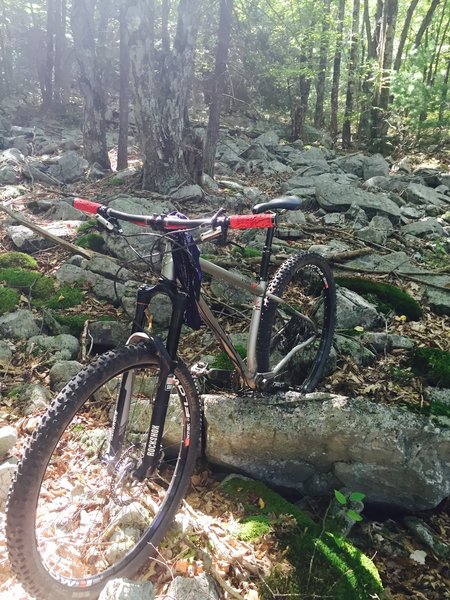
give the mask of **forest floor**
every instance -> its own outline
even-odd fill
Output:
[[[252,544],[239,542],[231,533],[241,510],[238,503],[221,493],[218,483],[219,474],[204,469],[193,477],[193,489],[188,499],[191,508],[181,508],[193,519],[198,537],[205,545],[211,536],[218,541],[207,546],[213,563],[206,565],[200,552],[191,552],[190,561],[184,559],[188,546],[187,541],[175,533],[161,546],[159,559],[152,563],[145,575],[156,584],[159,597],[164,598],[164,589],[176,574],[192,575],[203,570],[212,572],[222,588],[224,598],[232,596],[234,590],[238,597],[256,600],[255,585],[268,567],[282,560],[274,540],[270,535]],[[350,536],[353,542],[372,559],[378,568],[386,591],[386,597],[395,600],[450,600],[450,569],[448,564],[407,530],[402,520],[403,514],[377,511],[367,508],[363,523],[356,525]],[[374,401],[399,405],[406,404],[414,410],[426,413],[427,407],[421,381],[412,375],[403,353],[382,356],[373,367],[366,368],[364,372],[349,359],[341,357],[338,370],[322,383],[321,389],[351,396],[362,395]],[[409,322],[397,317],[390,320],[387,331],[410,337],[420,345],[428,344],[450,351],[450,318],[432,314],[425,306],[422,321]],[[19,347],[12,370],[2,373],[2,391],[24,380],[47,382],[48,369],[37,362],[31,365]],[[14,578],[8,567],[2,519],[0,514],[0,600],[28,600],[28,596]],[[417,515],[432,528],[444,543],[450,544],[450,505],[448,500],[435,510]],[[331,238],[339,239],[343,232],[335,227],[305,227],[306,238],[291,245],[304,250],[314,243],[324,243]],[[43,273],[50,274],[67,258],[68,254],[57,247],[35,255]],[[24,440],[34,425],[35,417],[19,417],[11,407],[5,406],[1,409],[0,419],[16,426]],[[61,197],[61,191],[36,186],[12,204],[15,209],[26,211],[26,206],[31,200]],[[309,498],[306,510],[317,521],[323,519],[329,502]],[[96,317],[100,311],[122,318],[121,310],[106,308],[91,298],[83,306],[83,313],[90,312]],[[71,189],[67,192],[92,197],[106,192],[100,183],[80,189]],[[185,339],[184,350],[186,361],[203,350],[195,345],[195,333]],[[11,250],[11,244],[5,235],[0,223],[0,252]],[[417,293],[416,283],[401,282],[412,295]],[[182,208],[191,215],[201,212],[202,206]],[[266,192],[273,196],[277,193],[275,187],[267,184]],[[263,189],[265,184],[260,181],[246,181]],[[401,242],[392,242],[390,250],[398,250]],[[224,249],[224,259],[234,260],[228,250]],[[430,269],[436,258],[430,249]],[[124,190],[108,188],[110,195]],[[345,241],[349,243],[349,234],[345,232]]]

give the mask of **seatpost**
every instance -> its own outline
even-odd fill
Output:
[[[267,281],[268,279],[269,267],[271,255],[272,248],[272,244],[275,230],[274,228],[268,228],[267,231],[265,243],[262,253],[262,257],[260,267],[260,272],[259,277],[261,281]]]

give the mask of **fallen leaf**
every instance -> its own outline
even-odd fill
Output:
[[[427,555],[424,551],[420,550],[416,550],[412,553],[411,553],[409,558],[415,562],[419,564],[424,565],[425,563],[425,559]]]

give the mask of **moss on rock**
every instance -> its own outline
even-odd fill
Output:
[[[77,239],[76,244],[81,247],[93,250],[97,252],[101,252],[104,248],[105,242],[101,235],[97,233],[88,233],[83,235]]]
[[[314,598],[323,597],[346,600],[366,600],[382,591],[382,584],[377,570],[373,562],[346,539],[329,531],[323,531],[322,524],[317,524],[297,507],[286,500],[260,482],[238,476],[232,476],[224,481],[222,485],[225,491],[243,503],[246,514],[237,533],[250,530],[248,524],[253,521],[253,531],[258,532],[263,527],[272,531],[285,558],[282,564],[274,568],[260,586],[259,593],[262,600],[271,600],[291,594]]]
[[[38,271],[31,271],[20,268],[0,268],[0,281],[4,281],[9,287],[19,290],[31,295],[34,298],[45,298],[52,294],[56,289],[56,279],[41,275]]]
[[[10,252],[6,252],[0,255],[0,268],[20,268],[24,269],[33,270],[37,269],[38,265],[36,260],[31,256],[25,253],[12,251]]]
[[[379,310],[385,314],[389,313],[393,311],[398,315],[404,315],[410,320],[419,320],[422,315],[422,310],[418,302],[403,290],[393,285],[379,282],[357,277],[336,277],[336,283],[359,294],[376,305]]]
[[[19,299],[17,292],[12,289],[0,286],[0,315],[8,312],[12,312],[16,307],[18,305]]]
[[[444,387],[442,388],[450,387],[450,353],[436,348],[425,347],[423,348],[418,348],[414,351],[412,359],[412,369],[415,374],[424,378],[429,385]]]

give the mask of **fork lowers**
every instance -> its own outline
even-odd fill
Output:
[[[264,391],[272,387],[280,389],[292,388],[307,393],[314,389],[326,372],[334,334],[336,315],[336,294],[335,285],[331,270],[326,261],[318,254],[306,252],[294,255],[284,262],[274,275],[268,287],[267,292],[284,300],[292,309],[267,297],[263,304],[257,347],[258,373],[267,373],[275,368],[275,374],[261,381],[260,385]],[[281,363],[281,368],[277,371],[275,366]],[[285,360],[289,353],[293,353],[289,359]]]

